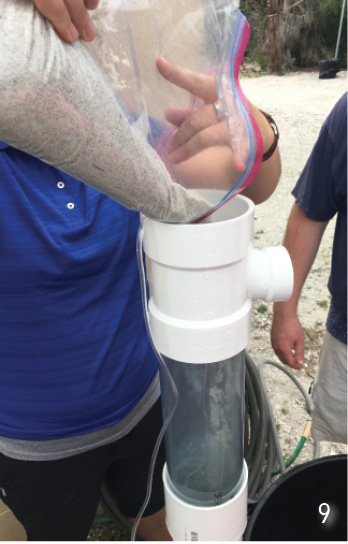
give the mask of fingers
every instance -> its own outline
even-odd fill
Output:
[[[162,57],[157,57],[156,64],[157,68],[162,76],[168,81],[181,88],[185,89],[192,94],[206,102],[214,102],[217,98],[215,83],[215,78],[209,75],[197,73],[175,65],[166,60]]]
[[[173,138],[168,149],[169,153],[180,147],[192,138],[202,132],[200,136],[202,140],[207,141],[208,145],[213,145],[225,143],[229,144],[229,138],[227,126],[225,120],[218,124],[218,119],[213,104],[205,105],[191,113],[187,110],[171,108],[166,111],[166,119],[173,124],[180,127]],[[206,132],[210,127],[213,127],[212,131]],[[216,132],[215,139],[213,133]]]
[[[217,146],[227,146],[231,149],[227,124],[223,115],[217,115],[214,103],[217,99],[215,83],[215,78],[209,75],[196,73],[184,68],[175,65],[159,56],[156,61],[157,68],[162,76],[171,83],[186,90],[197,98],[203,100],[206,104],[191,113],[187,110],[171,108],[166,111],[166,120],[179,127],[167,149],[170,161],[175,164],[186,161],[202,151]],[[230,166],[234,172],[243,173],[245,166],[238,154],[233,152]]]
[[[297,370],[302,368],[304,361],[304,343],[302,339],[296,339],[293,343],[286,338],[277,342],[272,341],[273,348],[280,361],[285,364]]]
[[[96,9],[99,3],[99,0],[85,0],[85,5],[88,10],[92,10]]]
[[[225,128],[221,122],[222,128],[219,126],[209,127],[196,133],[190,138],[186,140],[184,144],[172,150],[170,145],[168,149],[169,157],[172,162],[177,163],[184,161],[210,147],[228,145],[224,140]]]
[[[280,361],[296,369],[302,368],[304,361],[304,333],[300,322],[298,319],[297,315],[289,315],[281,316],[275,312],[274,314],[271,332],[271,340],[272,346]]]
[[[168,122],[178,127],[182,125],[186,118],[190,115],[191,111],[189,109],[175,108],[168,108],[165,113],[165,116]]]
[[[65,41],[72,42],[80,38],[87,42],[93,40],[95,36],[95,30],[89,16],[88,11],[96,8],[99,0],[32,0],[39,12],[51,22],[58,35]]]
[[[304,338],[299,338],[293,348],[293,353],[295,367],[294,365],[293,368],[299,369],[303,367],[304,361]]]
[[[274,346],[274,350],[280,361],[284,364],[289,366],[293,368],[296,368],[297,364],[296,365],[296,360],[294,356],[294,352],[292,351],[291,347],[280,344],[279,346]]]
[[[230,139],[227,126],[225,119],[219,121],[213,104],[207,104],[189,114],[188,110],[171,108],[166,111],[166,119],[170,122],[179,127],[168,146],[167,151],[170,161],[175,164],[185,161],[205,150],[212,147],[219,146],[224,146],[229,148],[231,152],[231,168],[236,172],[242,173],[245,169],[245,165],[231,149],[230,144]]]
[[[279,359],[285,364],[289,366],[294,369],[298,370],[302,368],[302,364],[300,364],[296,357],[295,352],[291,350],[291,351],[286,354],[282,355],[278,355]]]
[[[201,153],[206,152],[211,148],[227,148],[230,152],[230,167],[232,171],[241,173],[245,170],[245,165],[233,151],[228,143],[225,143],[225,127],[223,121],[214,127],[210,127],[197,133],[184,144],[173,151],[169,153],[169,160],[174,164],[178,164],[188,160]]]
[[[225,191],[229,191],[239,177],[231,168],[233,161],[233,153],[231,148],[227,146],[213,146],[206,149],[187,160],[174,165],[172,168],[176,182],[177,181],[186,188],[201,189],[216,189]]]

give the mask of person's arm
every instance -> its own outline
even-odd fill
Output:
[[[59,36],[64,40],[70,42],[74,42],[79,38],[88,42],[93,40],[95,36],[95,30],[88,14],[88,10],[93,10],[98,6],[99,0],[31,0],[41,14],[49,20]]]
[[[242,194],[248,197],[256,204],[260,204],[269,198],[276,188],[281,174],[281,159],[278,145],[269,159],[262,162],[261,166],[252,183],[243,190]],[[263,154],[265,154],[271,147],[274,141],[274,132],[266,118],[261,111],[248,100],[247,100],[251,112],[260,130],[263,143]]]
[[[306,213],[295,203],[290,214],[283,244],[288,251],[292,262],[294,274],[294,284],[292,296],[288,301],[273,303],[273,319],[271,333],[271,340],[272,346],[280,361],[296,369],[300,369],[304,361],[304,335],[302,327],[297,315],[297,308],[303,286],[317,254],[323,234],[328,223],[315,221],[307,217]]]
[[[237,153],[233,152],[230,142],[230,137],[224,116],[217,116],[214,103],[217,99],[215,78],[205,74],[196,73],[172,64],[159,56],[156,63],[159,71],[163,77],[175,85],[185,89],[193,95],[204,101],[204,105],[190,114],[181,109],[172,108],[167,110],[166,115],[168,121],[179,128],[170,144],[169,157],[175,166],[174,172],[185,185],[185,175],[189,183],[196,182],[196,186],[208,187],[213,179],[218,189],[229,190],[243,171],[245,167]],[[276,188],[280,175],[281,167],[278,146],[272,156],[267,160],[263,162],[253,182],[242,192],[257,204],[266,200]],[[269,150],[274,140],[274,132],[269,123],[261,111],[248,101],[251,112],[260,129],[263,142],[263,153]]]
[[[204,106],[184,120],[180,118],[179,110],[167,112],[167,119],[180,127],[174,138],[171,158],[175,178],[186,188],[212,188],[212,180],[215,188],[228,191],[238,179],[245,167],[236,153],[232,152],[227,126],[225,119],[218,119],[214,105],[217,98],[214,77],[192,72],[173,65],[160,57],[157,61],[157,67],[162,76],[172,83],[185,89],[206,102]],[[98,0],[32,0],[37,9],[50,21],[60,37],[67,41],[74,41],[79,37],[86,41],[91,41],[96,34],[89,17],[88,10],[97,8]],[[280,160],[277,148],[272,157],[263,163],[251,185],[244,190],[244,194],[257,203],[263,202],[271,195],[277,184],[280,174]],[[268,150],[274,138],[274,133],[263,115],[253,105],[249,103],[262,135],[264,151]],[[182,143],[182,137],[187,137],[187,128],[189,128],[188,140]],[[193,128],[194,132],[189,131]]]

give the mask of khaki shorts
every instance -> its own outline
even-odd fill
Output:
[[[327,331],[326,331],[322,348],[320,353],[319,364],[319,368],[315,380],[312,393],[314,406],[312,417],[311,435],[315,441],[330,441],[347,444],[347,346],[335,338]]]

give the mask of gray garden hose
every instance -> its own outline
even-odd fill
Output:
[[[305,399],[310,414],[312,410],[312,402],[310,397],[296,377],[283,365],[273,361],[263,360],[258,367],[246,352],[245,410],[245,432],[244,445],[245,457],[249,470],[249,481],[248,500],[249,504],[255,504],[270,485],[272,478],[272,473],[277,472],[285,473],[287,467],[284,461],[272,407],[263,373],[264,365],[271,365],[276,367],[287,375],[295,384]],[[315,443],[314,459],[319,457],[319,444]],[[297,456],[300,450],[296,448]],[[292,455],[292,460],[296,459]]]

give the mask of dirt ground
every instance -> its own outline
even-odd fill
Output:
[[[269,75],[242,76],[240,80],[243,91],[254,104],[273,115],[279,128],[280,138],[279,144],[282,160],[282,175],[276,191],[268,201],[256,207],[255,214],[255,247],[259,248],[282,244],[287,220],[293,201],[291,191],[304,166],[319,133],[322,124],[336,102],[347,89],[347,72],[339,72],[334,79],[320,80],[317,72],[289,73],[281,77]],[[303,290],[299,308],[299,315],[305,330],[306,339],[305,354],[305,369],[292,372],[307,391],[317,370],[318,356],[322,340],[329,303],[329,295],[327,284],[330,268],[331,251],[334,228],[333,220],[326,231],[317,257]],[[271,400],[283,451],[285,457],[293,452],[302,434],[308,415],[303,397],[291,380],[283,372],[268,364],[265,368],[265,377]],[[252,338],[247,350],[256,364],[263,360],[278,361],[270,345],[270,330],[272,319],[272,304],[262,304],[260,300],[253,303]],[[109,524],[108,526],[96,526],[92,529],[89,540],[127,540],[126,536]],[[342,453],[348,453],[345,445],[326,442],[320,445],[320,456]],[[309,438],[297,459],[292,466],[311,460],[314,455],[313,441]]]

